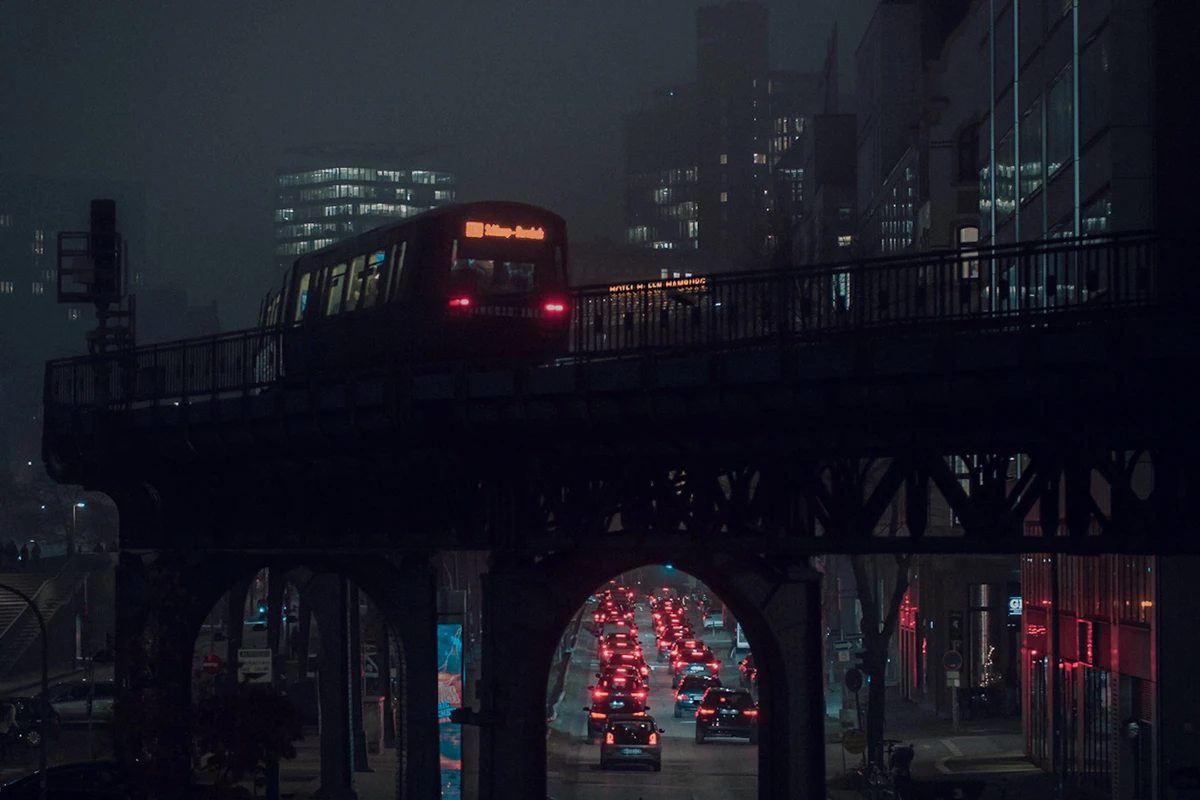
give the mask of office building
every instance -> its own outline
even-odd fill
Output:
[[[298,256],[398,219],[410,217],[455,200],[454,174],[425,168],[423,158],[388,148],[363,146],[323,146],[291,152],[293,165],[277,173],[274,219],[276,266],[279,274],[292,265]]]

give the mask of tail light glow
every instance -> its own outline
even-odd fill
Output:
[[[610,694],[607,691],[597,690],[593,692],[593,697],[598,699],[606,697]]]
[[[703,707],[697,710],[697,715],[702,716],[708,716],[716,714],[716,710],[712,708],[703,708]]]
[[[450,307],[461,308],[470,307],[471,301],[469,297],[459,297],[450,299],[449,304]]]
[[[588,715],[594,719],[599,719],[606,718],[606,713],[593,711]]]
[[[646,695],[646,691],[635,691],[632,696],[637,699],[644,699]]]
[[[658,734],[655,732],[650,734],[649,739],[649,745],[654,746],[658,744]]]
[[[742,711],[744,715],[750,717],[757,717],[758,713],[758,709],[747,709]]]
[[[552,301],[544,304],[543,309],[549,313],[563,313],[565,310],[565,303],[558,301]]]
[[[605,743],[610,745],[615,743],[615,738],[613,732],[606,733]]]

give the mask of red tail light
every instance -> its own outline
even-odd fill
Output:
[[[713,671],[719,670],[720,666],[720,663],[716,661],[708,662],[708,666],[715,670]]]
[[[676,661],[673,663],[673,667],[675,670],[679,670],[683,667],[685,662],[681,661]]]
[[[544,304],[543,309],[549,313],[563,313],[566,307],[564,302],[552,301]]]
[[[703,716],[707,716],[715,714],[716,710],[712,708],[700,708],[697,712],[698,715]]]
[[[637,699],[644,699],[646,695],[646,691],[638,691],[633,693],[633,697]]]
[[[471,303],[470,297],[459,297],[450,299],[449,304],[450,307],[462,308],[469,307]]]
[[[594,719],[599,719],[606,718],[606,714],[602,712],[598,712],[592,711],[594,712],[590,712],[589,716]]]
[[[743,710],[743,715],[751,717],[755,717],[759,714],[757,709],[746,709],[748,710]]]
[[[606,697],[610,694],[606,691],[597,690],[593,692],[593,697],[598,699]]]
[[[649,745],[654,746],[658,744],[658,735],[656,732],[650,734],[649,739]]]

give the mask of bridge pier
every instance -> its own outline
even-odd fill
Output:
[[[762,599],[759,606],[771,632],[765,648],[755,644],[756,661],[763,673],[759,686],[760,730],[758,757],[759,800],[817,800],[826,796],[824,722],[823,669],[824,638],[821,616],[820,577],[806,574],[779,584]],[[761,658],[762,650],[776,650],[774,657]]]
[[[347,637],[348,589],[346,580],[338,574],[324,573],[313,577],[306,588],[320,632],[317,682],[320,736],[320,786],[313,796],[330,800],[356,800],[357,795],[353,788],[349,704],[349,665]]]
[[[437,706],[438,691],[436,582],[433,567],[425,560],[404,566],[399,579],[393,581],[382,595],[372,595],[399,640],[397,717],[394,722],[394,740],[400,765],[397,776],[398,796],[406,798],[440,797],[440,751]],[[386,669],[386,661],[379,660],[380,671]],[[386,673],[380,676],[381,680],[390,680]],[[380,642],[381,651],[387,642]]]
[[[522,800],[546,796],[546,698],[547,676],[553,649],[563,633],[562,603],[534,573],[494,567],[480,577],[483,585],[483,652],[480,684],[482,688],[480,716],[479,800]],[[514,668],[504,652],[518,645],[527,653],[524,668]]]

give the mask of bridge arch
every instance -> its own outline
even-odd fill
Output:
[[[561,551],[522,565],[496,565],[488,574],[485,589],[485,640],[490,631],[492,643],[485,642],[485,663],[494,662],[487,653],[499,641],[521,641],[530,654],[529,667],[518,674],[495,669],[483,679],[496,720],[485,720],[481,765],[482,791],[491,791],[491,799],[508,798],[503,787],[516,784],[540,792],[546,781],[544,696],[555,646],[581,604],[612,577],[642,566],[668,563],[704,582],[734,611],[752,643],[760,675],[759,798],[823,797],[824,768],[822,674],[823,641],[819,605],[819,574],[802,559],[789,564],[756,555],[706,551],[699,547],[685,552],[646,545],[635,550],[600,552],[589,550]],[[503,736],[488,737],[488,728],[499,725],[539,745],[521,753],[511,752]]]
[[[374,601],[399,647],[398,690],[402,712],[397,718],[397,791],[418,796],[432,792],[439,782],[436,704],[432,702],[409,702],[412,697],[433,698],[436,691],[435,577],[427,559],[412,556],[395,563],[386,558],[357,559],[346,556],[266,555],[184,557],[164,554],[148,564],[128,552],[122,554],[124,573],[118,573],[118,586],[125,585],[125,620],[118,627],[118,639],[126,642],[118,658],[118,678],[142,697],[161,695],[172,709],[176,722],[174,780],[189,770],[181,759],[191,735],[192,657],[197,637],[216,602],[232,588],[242,587],[264,568],[277,570],[299,585],[322,630],[322,650],[344,646],[345,626],[338,618],[340,579],[347,579]],[[341,754],[348,751],[349,718],[344,723],[322,726],[322,782],[349,783],[349,766]],[[320,678],[323,696],[335,696],[348,691],[335,672]],[[346,714],[350,704],[333,701],[331,708],[339,705]],[[323,654],[326,663],[338,663],[331,655]],[[158,668],[149,672],[147,664],[156,664]],[[329,786],[335,796],[341,787]]]

